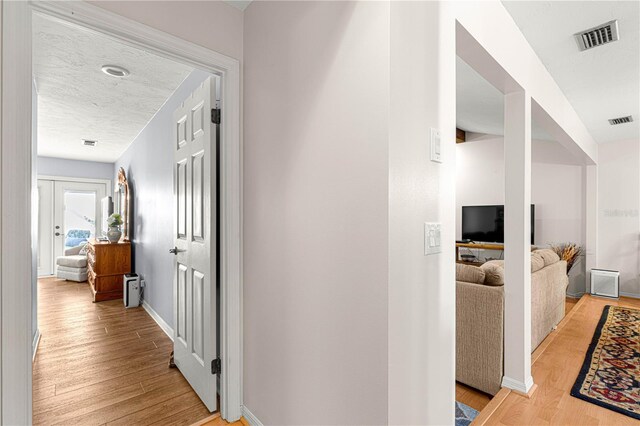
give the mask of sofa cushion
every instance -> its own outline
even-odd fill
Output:
[[[544,262],[544,266],[546,267],[553,264],[558,262],[560,259],[558,255],[551,249],[539,249],[534,251],[534,253],[536,253],[541,256]]]
[[[485,263],[480,267],[485,273],[485,277],[484,284],[494,286],[500,286],[504,285],[504,261],[500,260],[493,260]]]
[[[457,263],[456,266],[456,280],[461,281],[479,284],[483,284],[485,280],[485,272],[481,268],[476,266],[468,265]]]
[[[57,265],[57,271],[60,272],[60,271],[69,272],[85,273],[89,270],[88,269],[87,267],[80,268]]]
[[[70,256],[62,256],[57,258],[56,263],[57,265],[62,266],[73,267],[78,268],[82,268],[86,267],[87,263],[87,257],[82,255],[72,255]]]
[[[539,253],[533,252],[531,254],[531,272],[533,273],[538,271],[545,267],[545,263],[543,258]]]

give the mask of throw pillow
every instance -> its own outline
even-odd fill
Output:
[[[551,249],[539,249],[534,252],[540,255],[544,261],[544,265],[545,267],[553,264],[559,261],[560,259],[558,255]]]
[[[543,257],[538,253],[532,251],[531,256],[531,272],[533,273],[540,270],[544,268],[545,264]]]
[[[88,246],[88,242],[85,241],[84,243],[81,243],[82,248],[80,249],[79,254],[82,255],[87,255],[88,249],[87,244]]]
[[[456,263],[456,280],[461,281],[479,284],[483,284],[485,280],[485,272],[480,268],[475,266]]]
[[[493,286],[500,286],[504,285],[504,267],[502,261],[490,261],[485,263],[480,267],[485,273],[485,280],[483,284]]]

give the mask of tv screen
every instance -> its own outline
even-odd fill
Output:
[[[462,239],[480,242],[489,242],[504,243],[504,205],[494,205],[492,206],[462,206]],[[534,244],[535,205],[531,205],[531,244]]]

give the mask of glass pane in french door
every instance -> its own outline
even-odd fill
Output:
[[[64,195],[64,224],[65,248],[74,247],[91,238],[95,237],[96,229],[96,193],[92,192],[72,190],[65,190]]]

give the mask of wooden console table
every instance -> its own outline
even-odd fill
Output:
[[[87,245],[88,281],[92,289],[94,302],[98,302],[108,300],[123,298],[123,275],[131,272],[131,242],[125,242],[111,243],[91,239]]]
[[[496,243],[456,243],[455,256],[456,262],[461,263],[476,265],[481,265],[485,262],[470,262],[459,260],[459,248],[481,249],[488,250],[493,250],[504,251],[504,244]],[[537,250],[537,247],[532,244],[531,251]]]
[[[495,250],[504,251],[504,244],[490,243],[456,243],[455,256],[456,262],[461,263],[477,266],[481,265],[485,262],[474,262],[464,261],[459,259],[459,248],[481,249],[490,250]]]

